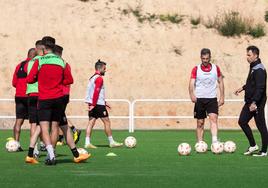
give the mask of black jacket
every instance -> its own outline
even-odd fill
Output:
[[[265,103],[266,99],[266,82],[267,74],[265,69],[259,58],[258,60],[250,64],[250,68],[246,83],[247,84],[243,86],[243,88],[245,91],[245,97],[244,99],[247,104],[249,104],[253,102],[255,102],[257,105]]]

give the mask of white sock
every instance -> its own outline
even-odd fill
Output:
[[[41,141],[40,140],[40,145],[41,147],[46,145]]]
[[[34,153],[39,153],[38,148],[38,143],[36,143],[34,149]]]
[[[55,158],[54,149],[52,146],[53,145],[47,145],[46,148],[49,155],[50,160],[53,160],[51,159]]]
[[[108,140],[110,144],[114,143],[115,142],[112,136],[108,136]]]
[[[218,141],[217,136],[212,136],[212,141],[213,143]]]
[[[85,140],[85,145],[87,145],[91,143],[90,141],[90,137],[86,137]]]

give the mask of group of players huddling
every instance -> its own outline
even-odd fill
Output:
[[[27,59],[18,64],[13,75],[12,85],[16,88],[15,100],[16,108],[16,120],[13,131],[15,139],[19,144],[21,127],[25,119],[29,119],[30,127],[30,143],[28,153],[25,160],[26,163],[34,164],[38,163],[39,151],[37,145],[38,140],[40,137],[40,150],[47,151],[47,156],[45,160],[46,165],[56,165],[56,152],[55,154],[56,145],[62,145],[64,137],[74,157],[74,162],[79,163],[88,159],[91,154],[80,154],[77,149],[76,144],[79,140],[81,132],[73,126],[69,126],[65,112],[69,100],[70,86],[73,82],[70,65],[62,59],[63,48],[56,44],[56,40],[52,37],[46,36],[35,42],[35,48],[29,49]],[[101,118],[104,124],[110,147],[119,147],[124,145],[113,140],[109,117],[106,108],[108,105],[105,101],[104,89],[102,76],[104,76],[106,69],[106,63],[99,60],[95,65],[96,73],[89,79],[86,101],[89,107],[89,122],[86,133],[86,137],[85,148],[97,148],[90,141],[93,126],[94,126],[96,119]],[[18,151],[23,151],[20,145]],[[73,134],[69,131],[72,130]]]
[[[25,160],[28,163],[34,164],[38,163],[39,152],[37,146],[38,137],[40,137],[41,150],[47,150],[47,156],[45,160],[46,165],[56,165],[56,156],[55,151],[56,145],[62,145],[64,137],[74,157],[74,162],[77,163],[87,160],[91,154],[80,154],[77,149],[75,144],[79,141],[81,131],[72,126],[68,126],[68,122],[65,113],[66,107],[69,101],[70,86],[73,82],[70,65],[61,58],[63,49],[60,45],[56,45],[54,37],[46,36],[36,42],[36,47],[29,50],[27,59],[17,65],[13,78],[13,85],[16,89],[15,101],[16,105],[16,122],[14,126],[14,139],[19,142],[21,126],[24,120],[28,119],[31,126],[30,131],[30,142],[28,154]],[[250,65],[250,69],[246,83],[243,87],[235,91],[236,96],[245,89],[245,104],[241,112],[238,122],[248,139],[250,146],[244,154],[263,157],[267,155],[268,134],[265,122],[264,112],[264,108],[266,101],[266,71],[259,57],[259,49],[255,46],[249,46],[246,51],[247,53],[247,60]],[[211,51],[205,48],[201,50],[201,64],[193,68],[191,75],[189,86],[189,92],[192,102],[195,103],[194,112],[194,116],[197,120],[197,130],[196,128],[197,141],[203,141],[204,129],[204,120],[208,115],[211,127],[212,142],[218,142],[218,108],[224,104],[224,90],[223,77],[219,67],[211,63]],[[106,63],[99,60],[95,63],[95,74],[89,78],[85,101],[88,105],[88,111],[89,121],[86,129],[85,148],[93,149],[98,148],[91,141],[92,130],[97,119],[100,118],[104,124],[104,129],[108,139],[110,147],[119,147],[124,144],[115,141],[112,136],[111,125],[107,109],[111,107],[105,102],[105,90],[103,82],[103,77],[106,71]],[[253,135],[248,123],[253,116],[257,127],[261,134],[262,142],[262,147],[259,153],[255,153],[259,149],[255,142]],[[217,99],[217,84],[220,90],[219,101]],[[17,151],[23,151],[21,147]],[[70,129],[74,132],[72,136]]]

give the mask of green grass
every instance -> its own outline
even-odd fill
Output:
[[[194,131],[138,131],[133,134],[137,139],[138,143],[137,147],[134,149],[121,148],[113,149],[106,147],[107,143],[106,138],[102,131],[95,131],[93,137],[93,144],[104,146],[90,151],[93,157],[84,164],[73,164],[71,152],[66,146],[61,146],[57,148],[58,162],[57,166],[44,166],[45,152],[40,159],[40,164],[36,165],[29,165],[24,163],[24,159],[28,151],[17,153],[9,153],[5,151],[5,146],[6,138],[12,135],[10,131],[1,130],[0,135],[0,141],[2,146],[0,150],[0,188],[11,187],[62,187],[66,188],[90,187],[98,188],[109,187],[123,188],[136,187],[150,187],[154,188],[159,187],[199,187],[245,187],[263,187],[267,184],[268,172],[268,158],[260,158],[246,157],[241,154],[246,148],[248,144],[245,137],[241,131],[220,131],[220,137],[221,141],[232,140],[237,144],[238,150],[233,154],[227,154],[215,155],[210,152],[203,154],[198,154],[193,151],[190,156],[178,156],[177,151],[178,144],[182,142],[188,142],[193,148],[195,141],[195,135]],[[114,137],[121,142],[126,136],[131,135],[126,131],[114,131]],[[21,142],[24,149],[27,149],[29,131],[23,131]],[[109,152],[117,153],[118,157],[108,157],[104,156]],[[210,145],[210,135],[206,131],[206,140]],[[259,134],[255,132],[256,138],[259,144]],[[83,146],[84,137],[78,145]]]

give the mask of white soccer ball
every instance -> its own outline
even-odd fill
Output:
[[[232,141],[226,141],[224,144],[224,151],[228,153],[232,153],[235,152],[236,148],[236,144]]]
[[[87,150],[86,150],[83,148],[78,148],[77,150],[79,154],[88,154]]]
[[[6,144],[6,148],[8,152],[16,152],[20,146],[19,142],[18,142],[15,140],[9,140]]]
[[[224,148],[224,144],[221,142],[214,142],[216,143],[212,143],[211,146],[211,151],[215,154],[219,154],[223,152]]]
[[[203,141],[200,141],[195,144],[195,148],[196,152],[201,153],[205,153],[207,151],[208,147],[207,143]]]
[[[178,147],[177,149],[179,154],[179,155],[183,155],[184,156],[189,155],[191,151],[191,146],[187,143],[181,143]]]
[[[136,138],[132,136],[128,136],[125,140],[124,142],[126,147],[130,148],[134,148],[135,147],[137,143]]]

